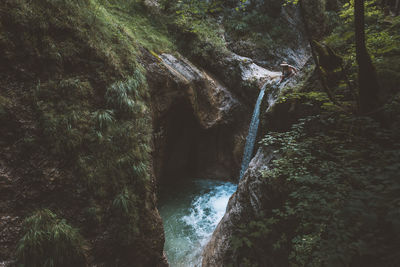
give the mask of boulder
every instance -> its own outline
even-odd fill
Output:
[[[249,223],[260,211],[265,209],[265,203],[269,202],[270,195],[267,194],[268,190],[268,184],[262,177],[261,172],[267,169],[269,162],[277,156],[273,152],[272,148],[269,150],[264,150],[260,148],[250,163],[248,169],[239,183],[238,188],[229,201],[226,212],[213,234],[209,242],[203,251],[203,255],[202,266],[213,267],[226,266],[230,259],[230,251],[232,244],[231,236],[239,225]]]

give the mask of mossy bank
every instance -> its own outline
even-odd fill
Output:
[[[151,156],[151,115],[149,107],[149,94],[144,70],[137,61],[141,39],[140,30],[136,31],[121,10],[100,1],[3,1],[0,5],[0,46],[2,51],[0,61],[1,77],[0,88],[1,154],[1,211],[2,241],[0,257],[3,261],[17,259],[17,263],[27,266],[84,266],[89,263],[101,266],[155,266],[163,264],[163,232],[161,220],[156,209]],[[151,40],[161,46],[169,46],[168,41]],[[134,3],[124,5],[127,11],[135,8]],[[148,28],[158,32],[149,23]]]

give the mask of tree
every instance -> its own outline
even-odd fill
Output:
[[[298,0],[299,8],[300,8],[300,12],[306,33],[309,42],[312,55],[312,57],[316,66],[316,70],[318,75],[320,79],[321,84],[327,94],[329,98],[334,104],[339,105],[339,103],[335,100],[334,95],[330,89],[327,84],[318,59],[316,50],[312,36],[309,24],[307,20],[307,16],[306,11],[304,7],[303,0]]]
[[[355,33],[356,59],[358,66],[359,99],[360,106],[360,110],[362,114],[367,114],[373,112],[379,106],[378,98],[379,86],[376,71],[373,65],[365,44],[364,14],[364,0],[355,0],[354,5]]]

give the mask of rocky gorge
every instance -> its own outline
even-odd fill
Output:
[[[166,183],[172,183],[178,177],[198,177],[225,180],[238,181],[239,169],[243,155],[244,143],[248,130],[252,105],[247,104],[253,101],[255,95],[267,81],[271,80],[274,85],[279,80],[280,73],[268,70],[256,64],[253,59],[230,53],[222,62],[230,62],[224,69],[232,65],[240,67],[237,79],[241,84],[252,82],[254,87],[250,91],[244,87],[234,90],[230,89],[204,71],[196,67],[180,55],[176,56],[165,54],[152,57],[152,63],[147,65],[149,86],[152,93],[153,120],[155,132],[155,172],[161,187]],[[250,185],[244,181],[257,179],[257,173],[268,165],[268,161],[258,159],[265,157],[261,149],[252,161],[246,178],[239,183],[237,191],[229,202],[226,214],[215,231],[204,252],[203,266],[225,266],[221,258],[226,257],[226,248],[230,247],[230,228],[224,225],[228,224],[234,228],[236,224],[251,221],[262,207],[255,204],[262,202],[263,188],[258,186],[262,182],[254,182]],[[297,56],[289,59],[302,69],[311,55],[307,52],[307,46],[304,41],[305,46],[294,52]],[[282,89],[291,83],[285,82],[278,86],[273,85],[267,89],[267,94],[271,101],[278,98]],[[251,194],[253,199],[245,197]],[[297,79],[301,80],[302,74]],[[250,209],[254,212],[251,216]]]
[[[92,0],[88,2],[5,0],[0,6],[0,77],[0,135],[0,266],[327,266],[393,266],[400,259],[394,249],[398,243],[397,182],[392,178],[398,169],[397,104],[395,74],[384,80],[390,52],[397,59],[396,44],[376,54],[379,78],[385,89],[381,97],[385,103],[384,111],[371,117],[357,114],[358,95],[355,91],[354,72],[352,49],[343,47],[341,18],[350,12],[337,1],[303,1],[298,5],[284,4],[280,1],[164,1],[152,0],[112,1]],[[250,124],[255,115],[258,120],[252,139],[255,150],[249,152],[250,163],[243,168],[244,175],[239,179]],[[298,68],[298,74],[280,83],[282,60]],[[398,20],[386,18],[381,31],[391,36]],[[318,19],[305,16],[311,12],[321,15]],[[339,56],[331,46],[342,51],[347,56]],[[257,101],[257,112],[252,115]]]
[[[25,42],[34,40],[35,36],[29,29],[29,23],[40,17],[25,17],[30,10],[39,10],[46,13],[47,19],[57,7],[57,3],[48,7],[26,3],[17,4],[7,1],[2,6],[3,11],[12,10],[9,16],[2,18],[3,32],[8,39],[2,45],[7,48],[8,57],[4,58],[2,66],[4,76],[2,89],[3,121],[7,126],[2,132],[11,139],[4,139],[5,148],[2,152],[2,197],[2,263],[13,262],[14,248],[25,226],[24,218],[38,207],[61,210],[57,213],[75,226],[85,228],[86,222],[91,221],[92,229],[83,231],[87,244],[84,254],[86,259],[108,265],[115,257],[121,261],[132,260],[142,266],[163,264],[162,244],[164,240],[160,218],[156,209],[155,188],[171,182],[177,177],[189,176],[235,181],[238,176],[244,144],[254,100],[264,82],[279,75],[256,64],[254,60],[228,51],[212,63],[214,67],[210,69],[204,68],[205,61],[200,60],[193,63],[178,53],[154,53],[145,48],[140,48],[139,64],[145,69],[151,114],[152,134],[152,155],[148,185],[150,189],[143,193],[131,188],[144,200],[144,209],[136,212],[143,213],[139,221],[129,216],[122,215],[122,221],[105,207],[117,205],[117,197],[112,201],[112,192],[122,190],[121,197],[134,201],[126,190],[130,188],[128,181],[123,182],[124,173],[109,191],[107,182],[100,182],[95,190],[82,184],[97,182],[79,181],[78,176],[93,176],[89,154],[95,155],[100,160],[107,160],[96,148],[96,143],[105,141],[88,136],[77,140],[77,144],[58,143],[56,131],[63,131],[63,117],[69,112],[80,115],[72,121],[66,116],[70,129],[74,129],[76,136],[83,136],[86,127],[98,127],[90,122],[83,126],[83,122],[91,117],[110,114],[112,120],[124,121],[123,115],[118,115],[120,107],[114,106],[115,110],[89,114],[87,110],[103,106],[102,93],[111,94],[110,77],[120,77],[129,67],[124,66],[123,56],[115,62],[103,55],[103,47],[93,47],[90,39],[85,40],[83,45],[70,55],[62,48],[65,41],[43,29],[38,29],[41,34],[52,36],[42,42],[40,50],[14,50],[23,41],[13,34],[15,27],[27,32]],[[115,246],[119,225],[124,221],[138,225],[142,238],[133,233],[135,242],[119,250],[117,257],[112,250],[107,251],[106,246]],[[30,88],[39,80],[43,93],[53,87],[65,87],[51,99],[40,91],[28,90],[28,95],[33,95],[34,103],[22,95],[24,86]],[[26,147],[17,145],[22,136],[30,136],[33,150],[23,157],[21,153],[26,153]],[[72,25],[66,26],[50,20],[46,25],[69,31],[83,39]],[[75,53],[83,53],[84,49],[92,49],[83,68]],[[81,108],[76,107],[74,101],[81,100],[79,90],[88,90],[88,98],[81,103]],[[148,245],[130,256],[129,252],[141,239]],[[65,98],[66,104],[58,102],[63,90],[78,91]],[[111,126],[99,126],[103,135],[113,136]],[[56,145],[59,149],[52,152],[58,160],[51,160],[46,152]],[[42,123],[54,124],[53,128],[41,133]],[[49,121],[45,112],[55,112],[55,122]],[[32,187],[30,177],[35,170],[41,171],[33,176],[38,178]],[[101,61],[107,68],[99,70],[93,60]],[[54,69],[47,69],[39,62],[47,60]],[[6,70],[7,62],[12,62],[15,69]],[[31,55],[30,61],[24,60],[23,53]],[[70,111],[56,107],[70,105]],[[43,140],[48,140],[50,147],[42,146]],[[91,68],[97,77],[86,74]],[[84,15],[89,7],[79,7]],[[79,12],[77,22],[84,23]],[[71,38],[69,44],[73,47],[75,42]],[[27,21],[19,21],[19,16],[24,17]],[[59,53],[61,58],[49,56]],[[70,78],[63,78],[68,70]],[[106,173],[108,167],[104,166],[97,170],[103,169]],[[76,7],[66,3],[66,8]],[[115,83],[121,88],[126,85]],[[107,175],[98,171],[99,176]],[[305,64],[304,59],[297,64]],[[73,168],[65,168],[73,163]],[[58,75],[58,81],[52,81]],[[55,201],[61,195],[66,196]],[[84,143],[90,144],[88,149]],[[160,8],[156,5],[150,8]]]

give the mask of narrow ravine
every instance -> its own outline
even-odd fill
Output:
[[[203,249],[209,240],[221,219],[224,216],[229,199],[236,190],[238,186],[230,182],[207,179],[179,179],[171,183],[165,183],[160,186],[159,199],[160,204],[158,208],[163,220],[165,235],[165,240],[164,249],[171,267],[186,267],[201,266]],[[253,155],[259,120],[260,107],[265,93],[267,93],[268,109],[272,106],[276,100],[276,96],[277,86],[270,86],[273,80],[268,80],[261,89],[257,100],[254,107],[253,116],[250,124],[243,156],[240,177],[241,178],[246,170]]]
[[[238,115],[236,110],[241,103],[229,90],[205,71],[198,68],[182,57],[163,53],[160,58],[167,72],[180,82],[182,87],[187,89],[188,95],[181,95],[182,90],[176,91],[178,87],[163,88],[157,91],[157,95],[164,91],[163,97],[154,97],[154,105],[160,113],[155,114],[157,132],[165,131],[165,135],[160,137],[157,141],[157,155],[161,156],[155,160],[158,164],[156,174],[159,178],[159,204],[158,209],[163,220],[165,239],[164,250],[171,267],[188,266],[201,266],[203,250],[225,213],[229,199],[236,190],[237,185],[220,180],[238,181],[234,177],[239,176],[238,154],[236,150],[242,147],[241,139],[243,135],[247,134],[247,141],[240,176],[245,172],[253,154],[259,121],[260,108],[265,91],[269,104],[275,99],[271,94],[269,85],[280,73],[270,71],[255,64],[252,59],[233,54],[231,59],[236,60],[240,67],[243,81],[266,81],[265,85],[258,90],[260,94],[257,101],[253,105],[253,116],[248,133],[244,133],[240,124],[249,122]],[[201,179],[190,179],[190,177],[204,177]],[[232,126],[233,122],[238,125]]]
[[[228,182],[213,180],[194,179],[181,181],[179,184],[172,184],[163,186],[160,193],[159,210],[163,220],[165,232],[165,242],[164,249],[171,267],[184,267],[201,266],[201,259],[202,249],[206,244],[225,212],[228,201],[231,195],[235,192],[237,185]]]

